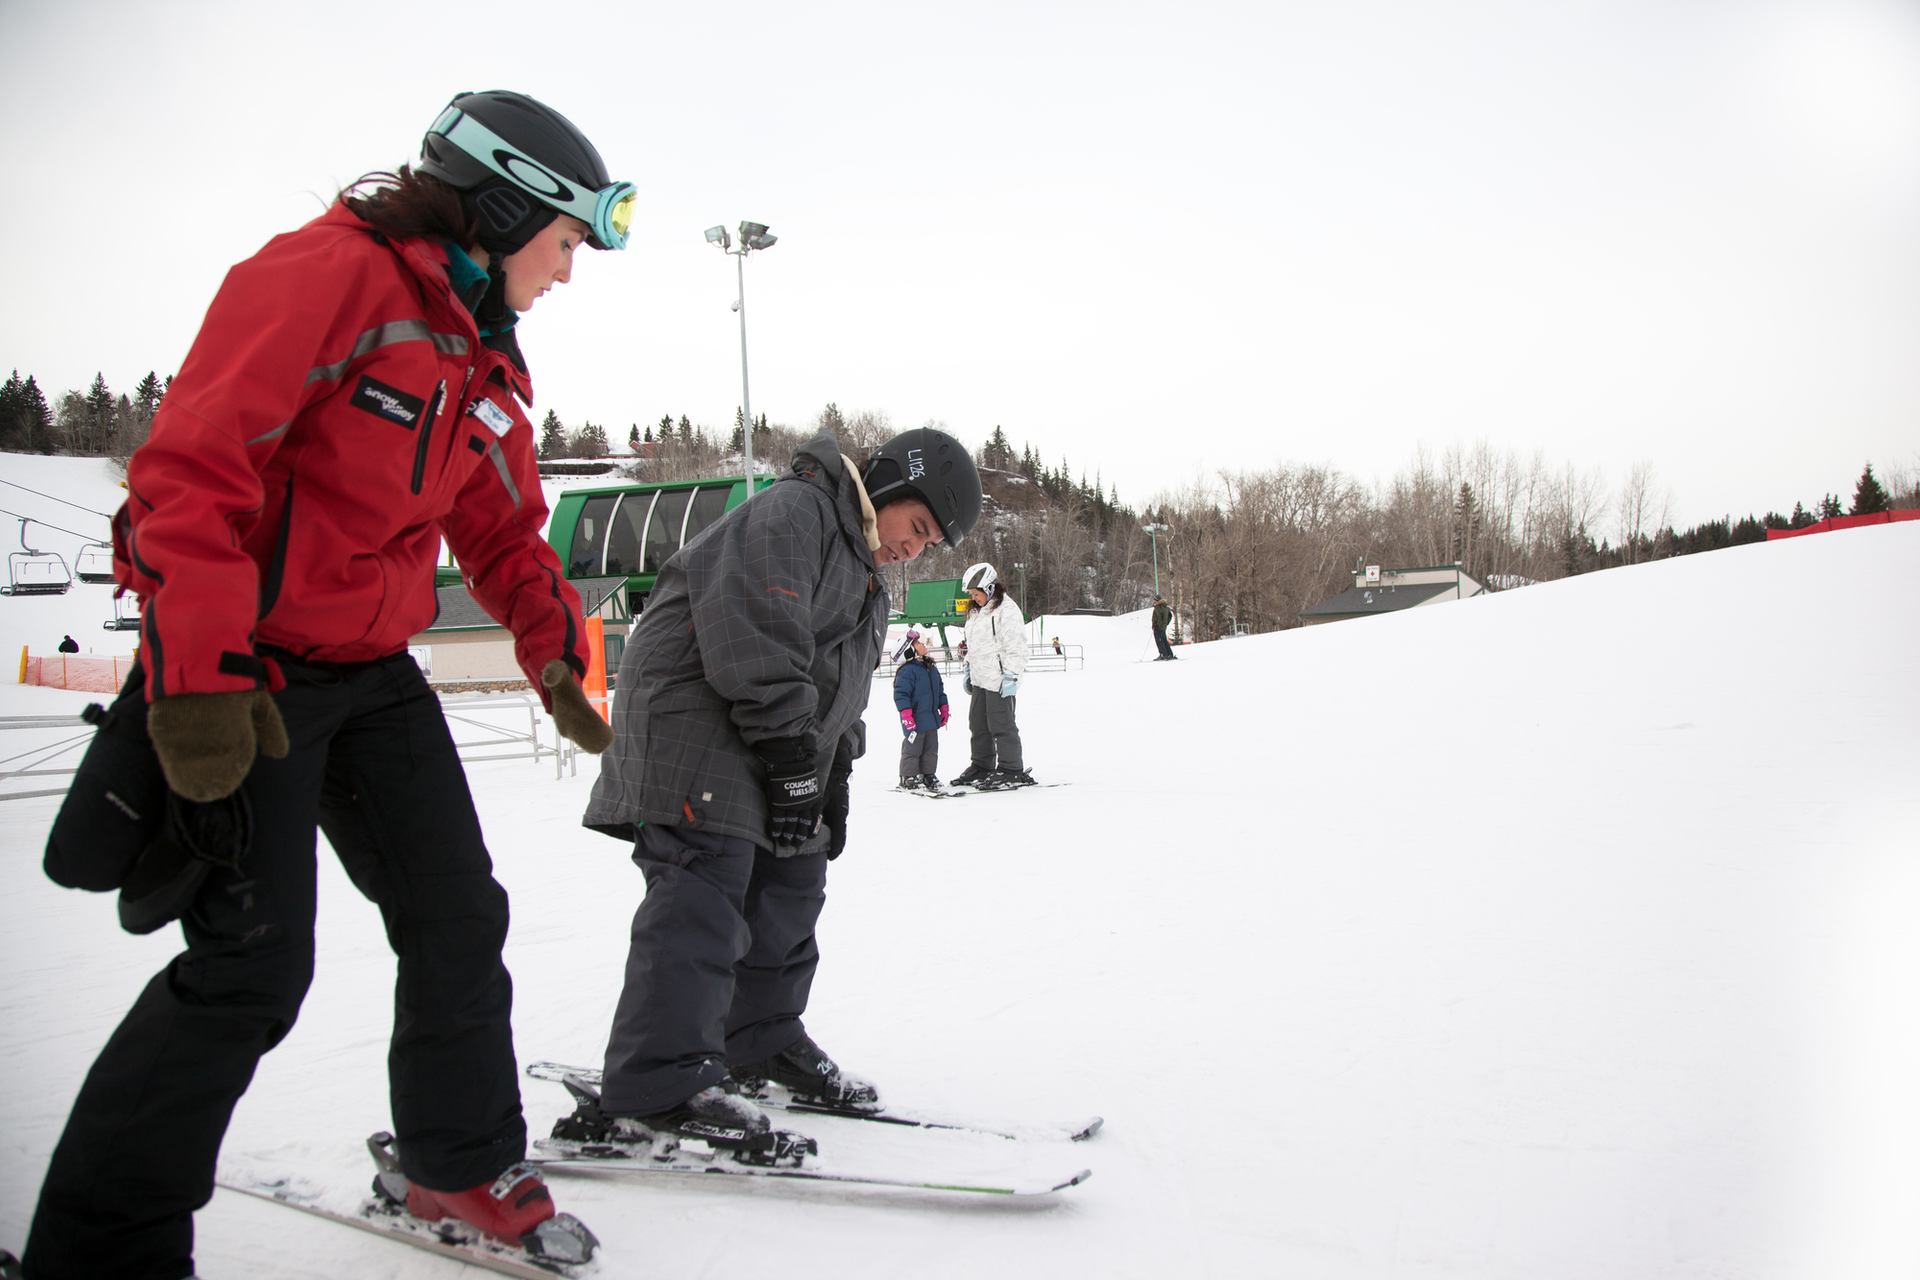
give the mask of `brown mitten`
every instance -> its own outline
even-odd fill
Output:
[[[262,689],[224,693],[172,695],[153,702],[148,710],[148,732],[170,788],[184,799],[203,803],[221,799],[236,790],[252,768],[257,753],[273,758],[284,758],[290,750],[286,730],[270,694]]]
[[[611,727],[592,706],[580,684],[563,661],[555,658],[544,665],[541,673],[542,683],[549,692],[552,713],[558,732],[589,753],[600,754],[612,743],[614,735]]]

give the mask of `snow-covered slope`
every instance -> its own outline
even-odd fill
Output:
[[[1470,1277],[1474,1280],[1618,1280],[1622,1277],[1912,1277],[1917,1157],[1920,766],[1920,525],[1843,532],[1659,563],[1391,617],[1181,649],[1179,663],[1152,663],[1147,619],[1048,619],[1046,630],[1087,648],[1085,670],[1030,676],[1019,707],[1031,766],[1066,787],[935,803],[894,794],[891,701],[878,690],[869,710],[875,750],[856,774],[851,849],[834,867],[810,1027],[830,1051],[905,1102],[1014,1118],[1105,1112],[1107,1131],[1058,1158],[1095,1169],[1092,1181],[1040,1206],[758,1185],[555,1179],[558,1197],[606,1241],[602,1276],[965,1277]],[[78,1077],[124,1007],[176,943],[118,935],[109,901],[54,889],[36,867],[52,800],[0,802],[0,890],[11,905],[0,999],[0,1244],[17,1244]],[[500,876],[513,895],[517,1041],[522,1057],[597,1060],[642,879],[618,845],[577,827],[590,777],[554,782],[550,768],[496,761],[469,767]],[[300,1026],[263,1066],[236,1115],[225,1154],[362,1182],[361,1135],[385,1123],[384,1043],[392,968],[376,914],[324,857],[319,974]],[[201,1216],[199,1267],[209,1277],[455,1277],[461,1269],[221,1194]],[[880,1164],[916,1149],[913,1134],[845,1132],[824,1123],[830,1151]],[[560,1089],[528,1082],[524,1099],[536,1133],[564,1108]],[[0,690],[8,714],[84,701],[45,690]],[[932,1141],[928,1159],[987,1160],[968,1143]],[[959,726],[944,735],[944,775],[966,763]]]

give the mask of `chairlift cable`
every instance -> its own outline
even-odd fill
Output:
[[[35,524],[80,538],[90,543],[100,541],[91,535],[77,532],[34,517],[27,517],[0,507],[0,514],[12,518]]]
[[[112,514],[101,512],[53,495],[41,492],[15,482],[0,479],[0,484],[5,484],[53,501],[111,520]]]

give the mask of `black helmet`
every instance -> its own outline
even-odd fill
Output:
[[[862,477],[876,509],[902,497],[916,497],[930,509],[940,527],[946,545],[958,545],[977,523],[982,507],[982,489],[977,469],[966,449],[952,436],[935,428],[919,428],[901,433],[880,447],[869,459]]]
[[[633,184],[612,181],[596,148],[569,120],[537,100],[516,92],[497,90],[457,94],[427,132],[416,169],[460,190],[483,224],[482,247],[505,254],[516,252],[561,212],[578,218],[590,228],[589,242],[598,249],[617,249],[625,246],[635,193]]]

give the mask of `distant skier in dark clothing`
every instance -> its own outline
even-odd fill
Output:
[[[828,864],[846,846],[850,771],[865,745],[862,717],[885,639],[888,601],[881,567],[913,559],[933,542],[956,543],[973,528],[983,506],[978,473],[962,445],[944,432],[922,427],[895,436],[862,465],[844,457],[831,433],[823,432],[796,452],[790,473],[727,515],[667,561],[623,655],[613,720],[616,733],[583,820],[588,827],[629,841],[647,887],[633,921],[625,977],[607,1044],[602,1093],[556,1125],[557,1138],[645,1150],[658,1142],[697,1138],[750,1163],[789,1163],[805,1142],[776,1129],[745,1090],[776,1084],[831,1106],[872,1110],[879,1091],[838,1066],[812,1039],[802,1021],[819,957],[814,928],[825,902]]]
[[[1175,660],[1176,656],[1172,651],[1167,636],[1167,629],[1172,619],[1172,611],[1164,596],[1156,596],[1151,622],[1154,637],[1159,656],[1154,660]]]
[[[912,643],[913,657],[901,665],[894,682],[894,701],[899,714],[904,737],[900,763],[901,787],[937,790],[938,731],[948,724],[950,709],[940,671],[929,655],[926,640],[916,634]]]
[[[64,636],[58,647],[58,652],[65,654],[77,654],[80,648],[76,640],[69,634]]]

